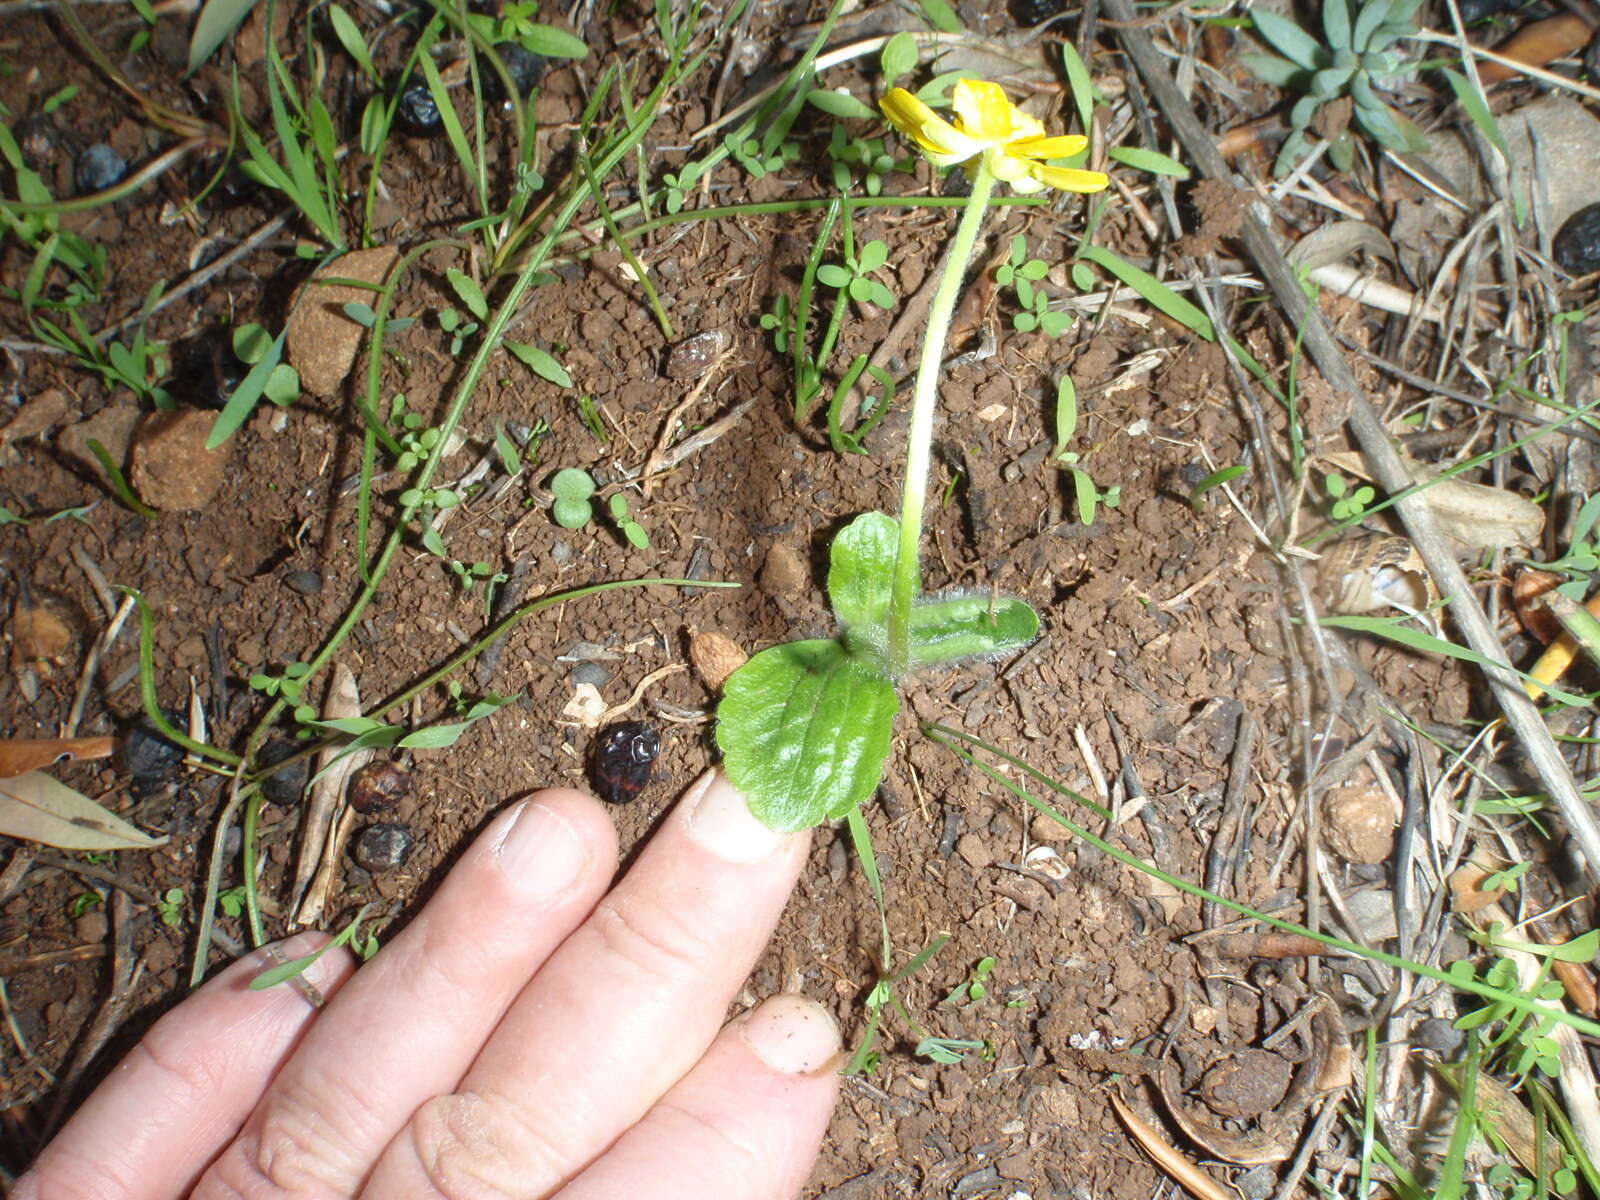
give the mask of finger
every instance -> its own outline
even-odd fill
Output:
[[[425,1099],[453,1091],[507,1008],[542,962],[590,912],[615,873],[617,837],[597,800],[568,788],[544,791],[498,816],[477,839],[415,920],[362,969],[284,1068],[241,1134],[206,1175],[197,1194],[274,1195],[282,1188],[353,1196],[385,1147]]]
[[[697,1196],[704,1200],[761,1200],[795,1196],[810,1174],[839,1089],[840,1041],[837,1027],[825,1009],[802,996],[775,996],[724,1028],[701,1061],[640,1121],[557,1196],[557,1200],[608,1200],[621,1196],[644,1200]]]
[[[743,797],[712,771],[691,788],[623,880],[535,978],[496,1031],[458,1090],[423,1106],[369,1179],[363,1195],[384,1197],[430,1194],[542,1195],[569,1179],[635,1122],[698,1060],[722,1024],[728,1004],[769,938],[806,856],[807,834],[774,834],[751,815]]]
[[[331,940],[323,933],[306,933],[252,953],[234,963],[160,1019],[84,1103],[9,1194],[16,1200],[34,1200],[40,1196],[155,1198],[187,1194],[199,1174],[237,1132],[318,1011],[292,986],[250,990],[250,981],[270,967],[311,953]],[[301,976],[325,998],[337,992],[354,969],[353,959],[342,947],[325,952]]]

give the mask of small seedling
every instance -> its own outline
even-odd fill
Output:
[[[247,683],[249,687],[269,697],[280,698],[293,706],[293,717],[300,725],[305,726],[318,718],[316,707],[302,702],[304,681],[310,673],[310,666],[302,662],[292,662],[285,665],[281,674],[275,675],[262,672],[252,675]],[[302,737],[309,736],[310,731],[304,728],[299,732]]]
[[[857,255],[846,254],[844,265],[826,264],[817,269],[817,280],[826,286],[845,291],[857,305],[872,303],[881,308],[892,308],[895,302],[895,295],[886,285],[870,276],[887,265],[889,254],[887,244],[880,240],[873,240],[864,244]]]
[[[219,891],[217,897],[218,906],[225,915],[232,918],[237,918],[242,915],[245,909],[246,888],[241,885]]]
[[[964,1061],[966,1054],[975,1051],[983,1051],[985,1059],[993,1057],[986,1040],[928,1037],[919,1042],[914,1051],[915,1055],[943,1065],[955,1065]]]
[[[996,282],[1003,287],[1012,287],[1020,310],[1012,316],[1013,327],[1021,332],[1043,331],[1052,336],[1058,336],[1073,324],[1071,313],[1049,309],[1049,296],[1034,285],[1048,273],[1048,264],[1042,260],[1028,257],[1025,235],[1018,233],[1012,240],[1009,259],[996,270]]]
[[[68,915],[75,920],[83,916],[91,909],[103,905],[105,899],[98,893],[91,890],[79,894],[70,901],[67,907]]]
[[[669,214],[681,211],[690,191],[696,186],[706,169],[705,164],[698,161],[690,161],[676,173],[665,173],[663,178],[667,191],[665,206]]]
[[[779,294],[774,302],[773,311],[761,315],[759,319],[760,328],[771,333],[775,350],[780,354],[788,354],[793,333],[792,306],[788,294]]]
[[[252,367],[266,359],[272,349],[274,338],[266,329],[258,324],[246,324],[235,329],[232,338],[233,352],[240,362]],[[300,396],[300,379],[297,371],[291,364],[279,361],[272,367],[262,391],[267,399],[281,406],[293,404]]]
[[[591,434],[603,444],[610,440],[599,407],[593,396],[585,395],[578,398],[577,406],[580,419]]]
[[[967,980],[952,990],[942,1003],[948,1006],[956,1006],[968,1003],[978,1003],[987,997],[989,989],[988,981],[998,963],[994,956],[986,956],[975,965]]]
[[[157,909],[161,922],[170,927],[176,927],[181,923],[185,897],[183,889],[179,887],[173,887],[165,892],[157,902]]]
[[[650,544],[648,532],[630,514],[626,497],[620,493],[615,493],[608,499],[608,508],[612,518],[625,539],[635,547],[641,549],[648,548]]]
[[[1371,486],[1361,485],[1352,490],[1349,482],[1337,473],[1328,473],[1324,479],[1325,492],[1331,501],[1330,515],[1336,521],[1359,520],[1365,513],[1375,497],[1375,491]]]
[[[559,471],[552,477],[549,486],[554,498],[551,508],[552,517],[559,526],[568,529],[578,529],[588,524],[593,519],[593,506],[590,500],[596,489],[595,481],[588,472],[577,468],[566,468]]]
[[[863,173],[863,185],[869,197],[881,195],[884,179],[893,172],[909,173],[914,170],[914,160],[908,157],[897,159],[885,149],[885,139],[877,137],[852,136],[842,125],[836,124],[832,129],[826,151],[832,162],[832,180],[839,192],[849,192],[852,179],[852,167]]]
[[[1069,375],[1059,381],[1055,419],[1057,435],[1048,465],[1069,471],[1072,475],[1080,522],[1086,526],[1092,525],[1100,504],[1113,509],[1120,507],[1120,484],[1101,491],[1085,468],[1079,465],[1080,454],[1066,449],[1076,429],[1078,417],[1075,387]]]

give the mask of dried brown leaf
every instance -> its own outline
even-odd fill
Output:
[[[152,848],[168,840],[147,835],[80,793],[39,771],[0,781],[0,833],[68,850],[96,851]]]
[[[115,749],[115,739],[109,736],[78,738],[22,738],[0,739],[0,778],[13,778],[66,760],[92,760],[110,757]]]

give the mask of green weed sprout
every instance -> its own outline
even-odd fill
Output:
[[[552,477],[549,486],[555,498],[551,507],[552,517],[559,526],[568,529],[578,529],[589,523],[593,516],[593,506],[590,500],[596,489],[595,481],[589,473],[577,468],[566,468],[559,471]]]
[[[716,736],[729,778],[749,798],[752,812],[774,830],[796,830],[852,814],[876,789],[884,771],[899,703],[895,682],[915,667],[973,656],[1002,654],[1027,644],[1038,634],[1039,615],[1021,599],[985,596],[921,596],[920,548],[940,366],[960,286],[997,181],[1021,191],[1102,191],[1110,182],[1104,174],[1048,165],[1045,160],[1065,158],[1086,148],[1084,137],[1046,137],[1042,124],[1018,110],[995,83],[961,79],[951,91],[955,123],[945,122],[914,94],[894,87],[882,101],[883,114],[937,166],[965,164],[972,186],[931,306],[914,390],[900,520],[875,512],[858,516],[837,535],[831,547],[827,592],[841,631],[836,637],[783,643],[758,653],[727,680]]]
[[[1034,285],[1048,272],[1048,264],[1042,260],[1029,258],[1027,254],[1027,238],[1019,232],[1012,240],[1008,260],[996,270],[996,281],[1001,287],[1011,286],[1015,293],[1019,310],[1012,317],[1013,327],[1021,332],[1043,331],[1053,337],[1058,336],[1071,326],[1073,319],[1071,313],[1050,310],[1048,294]]]
[[[1363,485],[1352,488],[1344,477],[1336,473],[1330,473],[1324,477],[1324,488],[1331,502],[1330,515],[1336,522],[1361,518],[1376,497],[1375,491],[1371,486]]]
[[[1278,176],[1288,175],[1313,147],[1307,132],[1323,106],[1348,95],[1353,104],[1352,119],[1357,126],[1387,150],[1402,152],[1426,148],[1422,132],[1379,97],[1379,88],[1408,69],[1406,60],[1391,47],[1400,39],[1415,32],[1414,16],[1422,0],[1368,0],[1353,14],[1350,0],[1325,0],[1321,7],[1325,45],[1288,18],[1258,7],[1251,12],[1255,30],[1279,54],[1245,54],[1240,59],[1265,83],[1304,93],[1290,110],[1291,132],[1279,152],[1273,169]],[[1342,171],[1353,164],[1354,146],[1348,129],[1334,137],[1328,157]]]
[[[1079,465],[1081,455],[1066,448],[1076,431],[1078,417],[1075,386],[1069,376],[1064,376],[1058,383],[1055,421],[1057,432],[1056,441],[1048,465],[1071,472],[1081,524],[1092,526],[1099,504],[1114,509],[1120,507],[1121,495],[1120,484],[1101,491],[1086,469]]]

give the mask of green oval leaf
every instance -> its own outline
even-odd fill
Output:
[[[877,667],[852,656],[834,639],[791,642],[760,652],[728,679],[718,713],[717,739],[730,781],[748,797],[752,814],[776,831],[791,832],[842,816],[869,798],[881,780],[899,700],[888,677]]]
[[[576,468],[565,468],[555,473],[548,485],[553,495],[563,500],[576,501],[587,500],[596,490],[595,482],[589,472]]]
[[[818,88],[807,93],[806,100],[815,107],[832,116],[840,118],[872,120],[878,118],[878,113],[859,99],[846,93]]]
[[[560,387],[569,388],[574,385],[570,375],[562,365],[547,351],[529,344],[507,341],[505,345],[510,352],[538,375]]]
[[[921,600],[913,606],[910,633],[912,661],[918,664],[939,663],[965,657],[1005,653],[1025,646],[1037,637],[1040,626],[1039,616],[1025,601],[1010,597],[991,598],[987,594]]]
[[[833,610],[852,648],[881,654],[886,644],[888,610],[894,566],[898,551],[899,525],[895,519],[877,511],[860,515],[836,535],[831,547],[828,590]]]
[[[918,48],[916,39],[911,33],[903,31],[894,35],[884,46],[880,55],[880,64],[886,84],[892,85],[903,76],[915,69],[918,59]]]
[[[567,31],[543,23],[532,23],[523,33],[519,39],[525,48],[532,52],[546,57],[567,58],[583,58],[589,54],[588,47],[583,41]]]
[[[1191,173],[1188,167],[1167,155],[1141,147],[1115,147],[1108,151],[1108,157],[1125,165],[1154,174],[1171,176],[1187,179]]]
[[[454,292],[468,310],[482,321],[488,314],[488,306],[486,298],[479,285],[463,272],[456,268],[451,268],[446,271],[446,276]]]
[[[581,528],[591,520],[593,512],[591,503],[586,500],[574,500],[558,499],[553,503],[551,511],[553,518],[560,527],[571,529]]]

